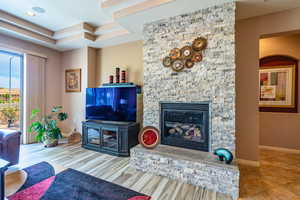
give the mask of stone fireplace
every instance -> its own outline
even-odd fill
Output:
[[[225,3],[227,4],[212,7],[191,13],[173,17],[146,24],[144,27],[144,72],[143,102],[144,107],[143,118],[144,126],[154,126],[160,130],[160,102],[181,103],[210,102],[210,143],[208,151],[211,152],[217,148],[224,147],[235,153],[235,27],[235,3]],[[207,39],[207,47],[203,52],[203,60],[192,67],[181,72],[175,72],[169,67],[164,67],[162,63],[162,59],[169,54],[171,49],[190,45],[193,40],[201,36]]]
[[[144,72],[143,103],[144,107],[143,118],[144,126],[153,126],[160,130],[162,137],[161,144],[154,149],[145,149],[139,145],[131,149],[130,165],[139,170],[183,181],[190,184],[203,187],[222,193],[228,194],[237,200],[239,192],[239,170],[235,162],[230,165],[223,164],[212,152],[216,149],[221,147],[229,149],[235,155],[235,11],[236,5],[232,2],[177,16],[150,23],[144,25]],[[164,67],[161,60],[170,53],[171,49],[190,45],[194,39],[201,36],[207,39],[207,48],[202,52],[203,60],[191,68],[187,68],[180,72],[175,72],[169,67]]]
[[[161,140],[161,144],[169,145],[174,146],[191,149],[199,150],[208,152],[209,150],[209,103],[172,103],[160,102],[160,118]]]

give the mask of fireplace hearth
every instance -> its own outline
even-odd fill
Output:
[[[160,103],[160,125],[162,138],[161,139],[161,143],[167,145],[175,146],[184,148],[204,151],[209,153],[209,103]]]

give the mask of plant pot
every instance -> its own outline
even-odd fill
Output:
[[[46,138],[44,138],[43,141],[44,147],[54,147],[58,145],[58,139]]]

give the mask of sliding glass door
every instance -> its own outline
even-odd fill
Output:
[[[23,55],[6,51],[0,50],[0,129],[7,129],[22,130],[22,114],[23,108],[22,104],[23,84]]]

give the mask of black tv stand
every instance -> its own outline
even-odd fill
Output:
[[[88,121],[82,122],[83,128],[82,143],[82,147],[92,150],[118,156],[130,156],[130,148],[138,144],[138,134],[140,127],[139,123],[131,122],[120,122],[108,121],[90,120]]]

